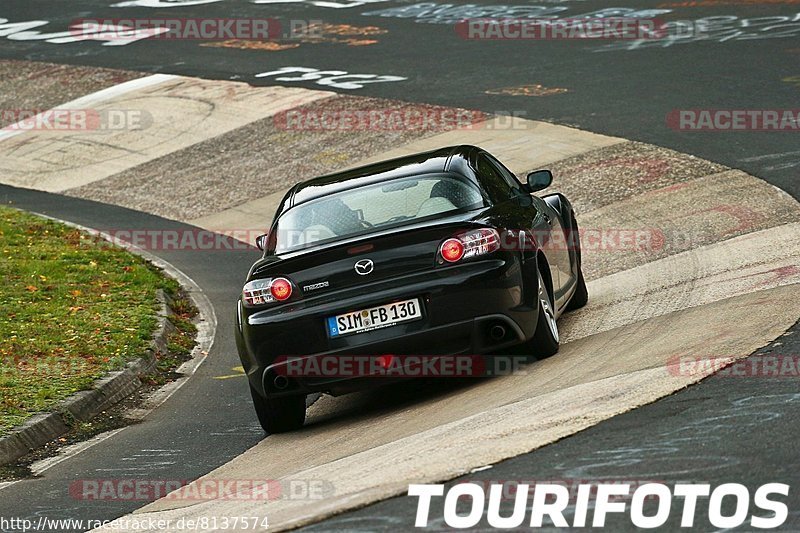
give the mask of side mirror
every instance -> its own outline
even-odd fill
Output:
[[[259,250],[264,251],[267,242],[268,234],[264,234],[257,236],[255,240],[256,245]]]
[[[531,172],[527,176],[527,183],[529,192],[534,192],[545,189],[551,185],[553,180],[552,172],[549,170],[539,170]]]

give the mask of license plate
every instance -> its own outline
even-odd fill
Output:
[[[376,329],[393,326],[397,324],[422,318],[421,307],[417,298],[383,305],[327,318],[327,327],[330,338],[369,331]]]

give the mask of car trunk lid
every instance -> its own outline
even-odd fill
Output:
[[[261,278],[279,276],[285,276],[293,282],[300,293],[306,297],[374,283],[435,268],[437,250],[441,242],[456,233],[475,225],[473,212],[459,214],[434,221],[420,222],[375,232],[370,234],[284,255],[279,260],[256,268],[253,277]]]

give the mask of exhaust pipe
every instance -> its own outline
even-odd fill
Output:
[[[287,376],[279,375],[274,378],[273,383],[276,389],[283,390],[287,388],[289,384],[289,380],[285,377]]]
[[[493,340],[498,341],[503,339],[506,335],[506,330],[504,326],[500,325],[494,325],[490,330],[490,336]]]

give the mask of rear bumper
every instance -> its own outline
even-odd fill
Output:
[[[433,356],[457,354],[478,355],[515,345],[531,338],[534,332],[538,309],[535,298],[535,274],[526,273],[518,256],[509,256],[459,265],[436,272],[422,273],[362,287],[356,292],[352,290],[335,292],[280,309],[249,311],[239,303],[237,343],[241,360],[252,386],[265,395],[276,396],[317,392],[339,393],[388,382],[386,377],[356,376],[289,376],[289,385],[279,390],[273,382],[278,375],[287,375],[285,358],[317,358],[328,355],[380,355],[384,354]],[[364,333],[332,339],[328,337],[325,320],[329,316],[413,297],[418,297],[424,311],[422,319]],[[502,337],[492,336],[491,329],[500,324],[506,332]]]
[[[383,341],[361,345],[357,354],[352,350],[340,350],[326,353],[279,359],[261,370],[261,388],[266,394],[272,397],[320,392],[339,394],[383,384],[400,379],[404,376],[448,376],[446,369],[441,375],[437,371],[427,374],[419,369],[415,358],[410,358],[415,362],[405,361],[401,365],[403,371],[395,373],[347,371],[344,366],[334,365],[326,372],[323,358],[342,358],[350,356],[357,360],[363,361],[369,357],[384,354],[416,354],[425,356],[426,360],[442,359],[450,355],[477,355],[515,345],[525,340],[525,334],[516,322],[504,315],[489,315],[399,336]],[[450,375],[461,377],[482,375],[485,365],[473,358],[466,357],[458,361],[458,371]],[[501,325],[505,332],[502,338],[492,338],[491,330]],[[314,368],[314,372],[308,373],[302,369]],[[276,380],[281,381],[281,386],[276,385]],[[317,359],[315,365],[310,359]]]

